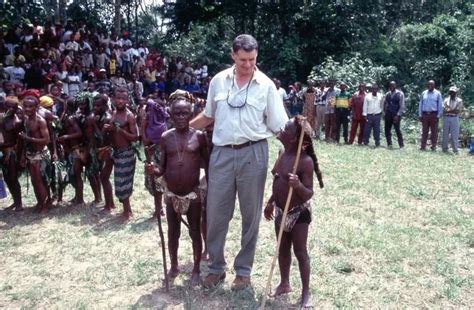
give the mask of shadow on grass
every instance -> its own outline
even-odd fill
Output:
[[[0,211],[0,230],[7,230],[17,226],[26,226],[38,224],[47,219],[57,219],[63,222],[67,222],[73,225],[90,226],[95,234],[101,234],[125,229],[127,226],[120,213],[112,213],[102,212],[102,209],[92,203],[81,205],[73,205],[69,204],[53,205],[46,214],[42,214],[32,207],[25,207],[24,211],[18,212],[4,209]],[[146,219],[139,222],[134,222],[132,218],[130,230],[134,233],[141,233],[153,229],[154,225],[153,219]]]

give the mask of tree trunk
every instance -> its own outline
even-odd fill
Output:
[[[115,33],[119,34],[121,31],[121,14],[120,10],[121,6],[121,0],[115,0],[114,9],[114,25]]]

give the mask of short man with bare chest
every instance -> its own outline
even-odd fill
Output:
[[[205,171],[207,172],[208,156],[206,138],[202,132],[188,127],[192,116],[191,104],[194,100],[192,95],[184,91],[176,91],[170,96],[171,110],[171,115],[175,128],[164,132],[161,139],[161,152],[160,167],[155,169],[151,163],[146,166],[147,173],[153,175],[163,175],[166,183],[165,201],[167,209],[168,233],[168,244],[171,261],[169,275],[173,278],[177,276],[179,272],[177,255],[178,251],[180,232],[180,224],[182,220],[182,215],[186,215],[189,226],[189,234],[192,240],[194,264],[190,283],[194,286],[200,284],[200,265],[202,250],[202,241],[200,233],[201,211],[202,205],[199,194],[200,174],[201,162],[205,163]]]
[[[131,111],[126,108],[129,102],[128,91],[124,88],[117,88],[114,93],[113,101],[115,105],[116,109],[112,114],[111,122],[104,125],[103,130],[111,133],[111,138],[113,150],[114,172],[114,179],[115,195],[124,206],[123,216],[125,220],[129,220],[132,215],[130,200],[133,190],[133,185],[136,161],[135,152],[131,144],[138,139],[138,135],[136,121],[135,117]]]
[[[87,117],[86,134],[88,147],[92,157],[91,170],[98,170],[90,173],[99,173],[100,182],[103,188],[105,201],[104,212],[110,212],[115,206],[113,200],[113,195],[112,186],[110,181],[110,177],[113,167],[113,158],[112,160],[113,149],[111,145],[111,133],[103,130],[104,126],[110,122],[112,118],[111,112],[108,109],[108,96],[104,94],[100,94],[93,98],[93,113]]]
[[[75,114],[76,106],[74,101],[69,101],[68,104],[65,116],[62,122],[63,134],[57,138],[57,142],[62,145],[64,149],[65,157],[70,161],[72,166],[69,175],[73,180],[69,180],[73,183],[75,190],[75,195],[71,202],[73,204],[84,204],[83,193],[83,182],[81,174],[83,165],[82,160],[84,156],[83,150],[81,150],[82,132],[77,122]]]
[[[2,141],[0,144],[0,149],[2,153],[1,165],[6,184],[13,198],[13,204],[8,209],[19,211],[23,210],[21,192],[21,188],[18,180],[19,178],[18,167],[17,167],[19,156],[22,151],[21,149],[22,143],[18,143],[18,136],[19,132],[23,131],[23,122],[17,114],[18,110],[18,99],[15,97],[7,97],[5,103],[6,111],[0,124],[0,128],[2,137]]]
[[[37,113],[39,101],[37,97],[28,96],[23,99],[23,104],[25,116],[25,132],[18,134],[24,141],[26,153],[21,162],[25,165],[25,159],[27,164],[37,201],[37,208],[42,213],[47,212],[49,204],[48,199],[48,188],[51,172],[51,158],[47,146],[50,141],[46,120]]]

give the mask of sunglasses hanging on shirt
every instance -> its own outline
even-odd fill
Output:
[[[235,68],[234,70],[232,79],[232,83],[231,87],[228,92],[226,100],[227,104],[232,108],[236,108],[238,109],[244,107],[247,103],[248,93],[249,87],[252,81],[254,74],[253,72],[251,78],[249,81],[246,87],[245,101],[242,102],[241,98],[237,96],[234,97],[234,100],[231,100],[231,102],[229,102],[230,93],[233,88],[235,84]],[[238,101],[237,104],[232,101]]]

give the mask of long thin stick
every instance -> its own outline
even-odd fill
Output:
[[[167,270],[166,255],[164,236],[163,231],[161,219],[161,210],[156,214],[158,226],[161,246],[162,252],[163,263],[165,282],[165,288],[166,292],[169,292],[169,282]],[[151,154],[149,153],[152,148],[151,146],[145,146],[144,149],[147,163],[152,163],[151,158]],[[150,176],[151,187],[155,193],[155,180],[153,176]]]
[[[287,215],[293,192],[293,188],[290,186],[289,190],[280,225],[277,241],[277,245],[274,257],[272,263],[269,276],[268,277],[267,282],[261,304],[260,309],[264,310],[265,306],[267,297],[267,292],[270,290],[273,273],[278,255],[282,237],[284,229],[284,224],[286,220]],[[296,174],[297,169],[299,162],[303,143],[304,133],[303,126],[301,126],[301,130],[299,138],[298,147],[295,161],[292,172],[294,174]]]
[[[165,288],[166,292],[169,292],[169,281],[167,271],[166,255],[165,246],[164,236],[163,231],[161,219],[161,215],[159,212],[156,216],[157,218],[159,233],[161,243],[163,262],[164,273],[165,281]]]

